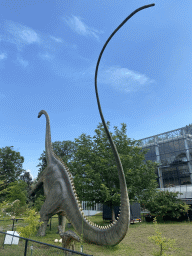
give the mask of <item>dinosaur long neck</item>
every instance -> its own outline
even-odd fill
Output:
[[[54,152],[53,154],[52,148],[51,137],[50,124],[50,120],[48,115],[46,111],[42,110],[40,113],[45,115],[46,119],[46,133],[45,144],[46,156],[47,164],[49,164],[53,158]]]

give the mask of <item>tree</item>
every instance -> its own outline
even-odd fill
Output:
[[[0,192],[2,192],[2,190],[7,188],[10,183],[15,181],[19,179],[20,174],[24,171],[22,168],[22,164],[24,161],[24,157],[21,156],[20,153],[15,151],[11,149],[14,146],[9,146],[11,147],[0,148],[0,180],[3,181],[4,181],[4,186],[0,186]],[[5,198],[5,193],[1,193],[0,200],[1,203]]]
[[[6,190],[7,190],[6,197],[6,201],[2,202],[5,203],[6,203],[5,211],[13,213],[14,215],[18,215],[24,212],[26,209],[27,190],[26,189],[27,185],[24,181],[18,180],[20,181],[16,181],[9,184]]]
[[[20,156],[20,153],[12,150],[11,148],[12,146],[10,147],[0,148],[0,163],[1,161],[0,169],[1,175],[5,177],[7,182],[8,183],[12,182],[18,179],[18,178],[23,171],[22,166],[23,161],[24,163],[24,157]]]
[[[34,207],[37,212],[39,212],[45,200],[45,196],[40,195],[36,198],[35,202]]]
[[[0,180],[0,187],[1,189],[0,194],[0,198],[4,193],[4,196],[7,192],[7,188],[5,188],[6,181],[4,180]],[[0,201],[1,203],[1,199]]]
[[[150,197],[148,201],[148,202],[145,203],[145,208],[149,210],[151,213],[151,214],[156,216],[158,221],[160,221],[168,217],[168,219],[178,218],[182,216],[182,214],[187,212],[189,208],[189,206],[185,204],[182,200],[178,198],[178,194],[182,194],[178,192],[160,191],[156,193],[155,192],[154,196]]]
[[[120,204],[120,188],[116,163],[109,142],[102,124],[100,123],[95,131],[96,135],[92,138],[83,133],[78,139],[75,139],[77,149],[74,160],[71,164],[71,171],[74,177],[75,187],[80,200],[98,203],[106,204],[112,208],[115,206]],[[126,131],[126,124],[123,123],[120,131],[117,127],[114,127],[115,133],[112,137],[119,153],[122,163],[128,188],[129,196],[130,200],[137,200],[141,202],[145,201],[147,196],[153,195],[157,186],[155,171],[156,164],[150,161],[145,162],[145,156],[146,150],[142,151],[139,146],[139,142],[127,138]],[[107,122],[107,126],[109,127],[110,122]],[[145,192],[142,191],[146,188]]]
[[[57,141],[53,143],[53,147],[54,153],[58,156],[67,164],[73,160],[75,152],[76,152],[76,144],[74,142],[67,140],[69,141],[61,141],[63,142]]]
[[[26,187],[27,189],[27,185],[24,181],[18,180],[20,181],[16,181],[9,184],[7,190],[6,200],[10,202],[12,202],[18,199],[19,201],[20,199],[20,205],[23,206],[26,204],[27,196],[27,192]]]
[[[24,171],[24,172],[21,176],[20,174],[20,179],[24,181],[27,185],[29,187],[30,186],[32,182],[32,178],[30,174],[30,172]]]
[[[31,190],[32,178],[30,174],[30,172],[24,171],[25,172],[21,175],[20,176],[20,180],[24,181],[27,186],[26,185],[27,195],[27,202],[28,206],[32,204],[31,200],[28,195],[30,190]]]
[[[188,134],[192,134],[192,124],[188,124],[190,125],[186,125],[185,128],[185,133]]]

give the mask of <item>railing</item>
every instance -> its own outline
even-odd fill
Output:
[[[46,254],[40,254],[38,251],[38,254],[33,254],[34,255],[39,255],[37,256],[43,255],[49,256],[47,255],[53,255],[57,254],[58,255],[58,250],[61,250],[64,251],[60,253],[63,255],[62,253],[66,253],[64,255],[73,255],[75,254],[87,256],[94,256],[80,252],[75,251],[61,247],[45,243],[41,242],[26,238],[18,236],[11,234],[9,234],[5,232],[0,231],[0,234],[4,234],[6,236],[11,236],[19,238],[23,240],[25,240],[24,252],[24,256],[27,256],[27,252],[29,252],[29,242],[33,243],[33,245],[30,246],[31,252],[31,254],[35,252],[34,249],[39,250],[43,249],[43,248],[36,247],[35,248],[34,243],[36,244],[40,244],[43,245],[44,248],[44,251],[46,250]],[[3,250],[5,250],[4,245],[5,238],[4,236],[3,247],[2,249],[0,246],[0,251]],[[16,251],[15,249],[14,255],[20,255],[22,254],[17,254],[18,250],[18,247]],[[56,248],[57,250],[57,251],[55,250],[50,250],[53,248]],[[47,247],[51,248],[51,249],[47,250]],[[2,255],[1,252],[0,255]],[[12,255],[14,254],[9,254]]]

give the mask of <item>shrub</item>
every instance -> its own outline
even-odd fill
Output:
[[[20,236],[27,238],[28,238],[36,233],[37,229],[43,222],[39,222],[36,217],[37,216],[33,216],[35,215],[35,210],[31,209],[32,210],[28,210],[28,216],[29,217],[25,218],[24,222],[29,224],[27,225],[29,226],[23,227],[17,227],[17,230]]]
[[[6,215],[6,213],[12,214],[13,215],[18,216],[22,214],[26,211],[27,207],[26,205],[21,205],[21,203],[19,199],[16,200],[12,202],[4,201],[0,204],[0,210],[3,215]]]
[[[169,239],[171,238],[167,239],[166,237],[162,237],[162,233],[159,231],[157,221],[156,222],[156,217],[155,217],[153,222],[154,224],[155,231],[156,235],[150,236],[147,238],[150,240],[156,242],[154,243],[160,246],[160,251],[158,252],[154,252],[153,255],[157,256],[162,256],[160,255],[165,256],[168,255],[164,253],[163,250],[169,250],[170,248],[174,248],[174,243],[175,245],[176,241],[175,239]]]
[[[146,209],[148,209],[151,213],[151,214],[156,216],[158,221],[160,221],[167,217],[171,219],[174,218],[179,219],[182,215],[188,211],[189,207],[188,205],[187,205],[181,200],[177,198],[177,195],[182,193],[177,192],[161,191],[157,193],[156,193],[154,197],[152,198],[146,203],[145,204]]]

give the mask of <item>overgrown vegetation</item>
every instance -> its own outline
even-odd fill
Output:
[[[176,240],[175,239],[165,238],[167,237],[162,237],[162,232],[159,231],[159,228],[157,223],[156,216],[153,222],[154,223],[154,227],[156,235],[150,236],[147,238],[152,241],[156,244],[160,246],[160,251],[156,252],[153,253],[154,256],[164,256],[168,255],[163,251],[170,250],[172,247],[173,249],[176,242]]]
[[[26,224],[27,222],[27,226],[23,227],[17,227],[17,230],[15,231],[19,231],[18,232],[21,237],[30,238],[31,236],[36,234],[37,232],[38,227],[44,222],[39,222],[39,221],[36,215],[35,210],[31,210],[33,209],[27,211],[27,213],[28,217],[26,218],[25,216],[24,221]]]
[[[160,191],[156,193],[155,193],[153,197],[149,198],[148,202],[145,203],[144,207],[150,211],[153,216],[154,214],[157,218],[157,221],[161,221],[166,219],[168,216],[168,219],[172,219],[175,218],[177,219],[187,212],[189,210],[189,206],[177,197],[179,193],[179,192]]]

